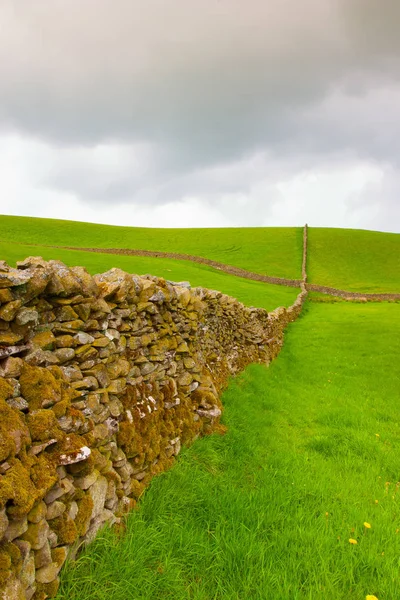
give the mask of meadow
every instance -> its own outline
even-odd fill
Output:
[[[230,384],[223,397],[228,434],[207,436],[185,451],[173,469],[153,480],[138,509],[128,517],[124,535],[106,529],[81,557],[64,571],[58,600],[192,599],[311,600],[357,600],[373,593],[380,600],[397,599],[399,587],[400,527],[399,456],[400,451],[399,388],[400,321],[398,304],[309,304],[301,318],[289,328],[283,350],[269,368],[254,364]]]
[[[47,260],[57,259],[62,261],[69,266],[80,265],[85,266],[91,274],[100,273],[117,266],[127,272],[141,275],[150,274],[174,281],[188,280],[192,286],[201,286],[216,289],[236,298],[248,306],[255,306],[271,310],[279,306],[291,306],[300,290],[295,288],[263,283],[230,275],[208,266],[181,260],[105,254],[28,245],[0,241],[0,256],[5,259],[10,265],[15,266],[16,261],[21,260],[30,255],[39,255]]]
[[[125,248],[190,254],[200,256],[258,273],[279,277],[301,279],[302,244],[303,232],[302,227],[294,228],[222,228],[200,229],[166,229],[127,227],[91,224],[69,221],[23,217],[0,216],[0,240],[4,242],[20,242],[47,245],[104,248]]]
[[[103,529],[93,544],[63,570],[62,584],[56,600],[151,600],[155,599],[194,600],[358,600],[374,594],[379,600],[394,600],[399,597],[400,543],[400,491],[399,472],[400,436],[399,399],[400,303],[350,303],[312,292],[300,318],[288,328],[282,352],[268,368],[255,364],[230,382],[222,397],[227,434],[207,436],[182,451],[174,468],[154,479],[135,510],[118,530]],[[171,230],[116,227],[42,219],[0,217],[0,254],[10,265],[30,254],[61,260],[68,265],[84,265],[92,275],[117,266],[128,272],[153,275],[221,290],[247,304],[271,309],[292,304],[299,290],[234,277],[205,265],[180,260],[92,253],[51,247],[131,248],[192,254],[271,276],[300,278],[303,228]],[[308,281],[350,291],[400,293],[400,235],[366,231],[309,228]]]
[[[399,293],[400,289],[400,234],[386,233],[371,231],[339,229],[309,228],[308,241],[308,282],[349,291],[370,293],[387,292]]]
[[[4,245],[1,249],[4,260],[15,255],[13,243],[95,248],[124,248],[188,254],[202,257],[264,275],[293,279],[301,279],[302,243],[303,228],[239,228],[185,229],[156,229],[132,227],[124,227],[25,217],[0,216],[0,240]],[[308,282],[355,292],[375,293],[380,292],[399,292],[400,270],[400,234],[396,234],[362,230],[317,228],[311,227],[309,231]],[[104,270],[99,262],[81,255],[79,264]],[[149,259],[150,272],[162,271],[157,265],[158,259]],[[42,248],[36,249],[32,246],[28,254],[44,254]],[[137,262],[137,270],[146,264]],[[190,269],[189,264],[185,261],[185,269]],[[117,267],[118,256],[113,261]],[[110,263],[104,258],[104,264]]]

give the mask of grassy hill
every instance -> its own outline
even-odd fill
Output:
[[[308,282],[356,292],[400,292],[400,234],[385,233],[372,231],[343,229],[310,228],[308,235]]]
[[[302,243],[302,228],[229,228],[195,229],[159,229],[111,226],[69,221],[23,217],[0,216],[0,240],[4,241],[79,247],[142,249],[147,250],[189,254],[196,255],[265,275],[295,279],[301,279]]]
[[[208,266],[179,260],[105,254],[65,250],[54,248],[0,242],[0,258],[5,260],[14,267],[16,261],[21,260],[30,255],[41,255],[45,260],[57,259],[62,261],[69,266],[80,265],[85,266],[91,274],[103,272],[116,266],[127,272],[143,275],[150,274],[174,281],[188,280],[194,286],[200,286],[216,289],[236,298],[248,306],[255,306],[271,310],[279,306],[291,306],[300,290],[296,288],[290,288],[278,285],[272,285],[229,275]]]

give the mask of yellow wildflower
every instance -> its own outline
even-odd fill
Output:
[[[368,522],[364,522],[364,527],[368,529],[372,528],[371,527],[371,526]]]
[[[356,540],[352,538],[350,538],[349,541],[349,543],[354,545],[358,544],[357,540]]]
[[[367,595],[366,598],[366,600],[378,600],[378,598],[374,595]]]

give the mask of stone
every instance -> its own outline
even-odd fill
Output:
[[[19,575],[19,578],[24,586],[25,587],[29,587],[34,585],[35,581],[35,558],[33,553],[27,553],[23,561]]]
[[[77,502],[73,501],[72,501],[68,510],[68,517],[74,521],[78,513],[78,506]]]
[[[51,439],[41,443],[34,444],[30,447],[28,451],[28,455],[35,456],[39,454],[45,450],[48,447],[58,442],[58,440],[54,438]]]
[[[28,402],[23,398],[21,397],[17,397],[15,398],[9,399],[8,398],[7,403],[10,407],[20,411],[24,411],[28,410],[29,406]]]
[[[52,562],[51,550],[50,545],[48,541],[46,541],[42,548],[36,551],[35,554],[35,566],[38,570],[39,569],[43,567],[46,566]]]
[[[83,477],[81,477],[75,478],[74,483],[75,487],[84,490],[88,489],[91,486],[96,482],[99,476],[99,472],[95,469],[93,472]]]
[[[192,375],[188,372],[184,372],[178,379],[178,381],[179,385],[184,386],[189,386],[192,381]]]
[[[126,386],[126,378],[120,378],[118,379],[112,380],[110,384],[107,389],[108,392],[113,394],[117,394],[121,393],[125,390]]]
[[[37,311],[31,308],[23,307],[17,312],[15,320],[18,325],[23,326],[27,324],[34,325],[38,323],[39,319],[39,315]]]
[[[147,362],[143,364],[140,369],[141,371],[141,375],[145,376],[150,374],[154,372],[156,370],[156,366],[150,362]]]
[[[77,320],[79,318],[77,313],[75,311],[70,305],[65,305],[67,306],[63,306],[58,310],[57,315],[57,317],[60,322],[65,322]]]
[[[104,336],[97,338],[92,342],[92,344],[94,347],[103,348],[109,345],[110,341],[110,340],[108,337]]]
[[[50,351],[45,351],[40,348],[31,351],[25,358],[25,361],[29,364],[34,366],[46,365],[44,366],[60,364],[58,359],[57,356]]]
[[[21,581],[13,576],[7,580],[1,590],[1,600],[26,600],[26,596],[25,594],[24,587]]]
[[[10,520],[6,531],[4,535],[4,540],[10,542],[17,538],[21,536],[26,532],[28,528],[28,524],[27,517],[22,517],[24,518]]]
[[[48,540],[50,547],[50,548],[54,548],[57,546],[58,542],[58,538],[57,534],[53,531],[50,531],[48,535]]]
[[[35,334],[31,341],[32,346],[36,346],[44,350],[53,350],[56,341],[55,337],[51,330],[46,330]]]
[[[4,373],[4,377],[18,378],[21,374],[23,363],[23,359],[10,356],[4,362],[2,366]]]
[[[4,304],[13,300],[14,298],[12,293],[10,289],[4,288],[2,289],[0,289],[0,304]]]
[[[72,382],[78,381],[83,379],[83,376],[79,368],[80,367],[72,366],[64,367],[66,366],[62,367],[61,368],[61,369],[63,373],[67,380],[67,381]]]
[[[91,344],[93,342],[95,338],[86,332],[80,331],[73,338],[78,344],[83,345]]]
[[[20,537],[27,541],[31,544],[32,549],[36,550],[42,548],[45,542],[46,542],[49,531],[49,527],[47,521],[43,519],[37,523],[29,523],[27,531]]]
[[[51,520],[60,516],[64,513],[66,509],[66,505],[62,502],[56,500],[47,506],[46,518],[47,520]]]
[[[74,487],[72,482],[66,477],[53,487],[46,495],[44,500],[48,506],[50,504],[65,494],[69,493]]]
[[[69,465],[77,463],[86,460],[90,456],[91,452],[90,448],[86,446],[82,446],[79,450],[75,450],[70,452],[64,453],[60,455],[57,461],[59,465]]]
[[[177,353],[185,353],[189,352],[189,348],[186,342],[182,341],[178,346],[176,350]]]
[[[36,570],[36,581],[43,584],[47,583],[51,583],[57,577],[61,567],[54,563],[50,563],[50,564],[41,568]]]
[[[99,476],[95,483],[87,490],[93,502],[92,518],[98,516],[102,510],[103,510],[106,498],[108,485],[107,480],[104,476]]]
[[[109,430],[108,428],[105,424],[101,423],[97,425],[94,428],[92,433],[97,442],[102,441],[105,443],[108,439],[109,435]]]
[[[0,307],[0,319],[1,319],[8,322],[12,321],[15,317],[19,308],[21,307],[21,300],[15,300],[10,302]],[[0,277],[1,279],[1,275],[0,273]]]
[[[30,511],[27,516],[29,522],[31,523],[35,523],[36,524],[43,520],[46,516],[47,511],[47,507],[45,503],[42,501],[35,506]]]
[[[0,332],[0,345],[6,346],[10,346],[16,344],[23,339],[23,336],[19,334],[11,332],[5,331],[7,332]]]
[[[122,414],[123,410],[123,406],[121,402],[117,399],[111,399],[108,406],[112,417],[118,417]]]
[[[5,508],[1,508],[3,509],[0,509],[0,540],[2,539],[4,535],[7,530],[9,522],[6,512]]]
[[[75,350],[72,348],[60,348],[55,351],[55,354],[61,364],[68,361],[73,359],[75,355]]]
[[[204,417],[211,420],[211,419],[215,419],[221,416],[221,410],[217,407],[216,406],[211,409],[207,410],[198,408],[196,411],[199,416]]]
[[[186,369],[193,369],[196,365],[196,363],[193,358],[189,357],[185,357],[183,361]]]

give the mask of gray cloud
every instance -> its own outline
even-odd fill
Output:
[[[249,197],[268,180],[264,200],[269,215],[281,196],[268,187],[273,180],[293,177],[301,170],[325,168],[345,153],[348,160],[397,165],[400,154],[400,40],[398,33],[400,6],[398,0],[288,0],[274,2],[233,0],[145,0],[86,0],[80,3],[67,0],[3,0],[0,6],[0,130],[40,139],[52,149],[37,183],[43,190],[73,194],[81,202],[117,206],[131,202],[156,206],[197,194],[208,205],[225,207],[226,198]]]

